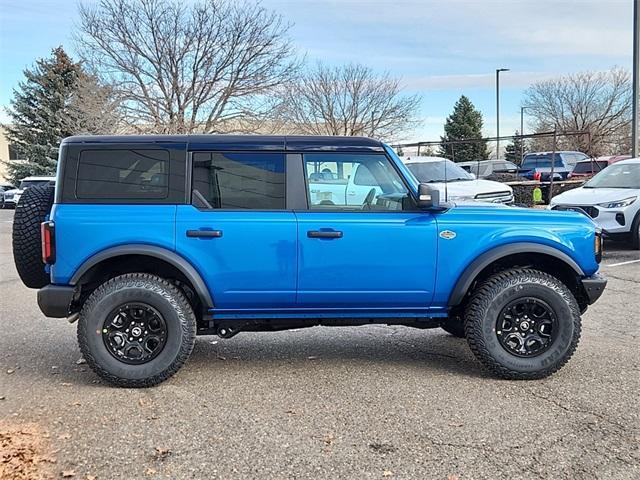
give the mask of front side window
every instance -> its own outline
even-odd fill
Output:
[[[221,209],[251,209],[274,210],[285,209],[285,162],[283,153],[257,152],[193,152],[193,202],[200,202],[204,208]]]
[[[109,149],[105,150],[86,150],[82,151],[79,158],[76,188],[76,199],[162,199],[168,197],[169,159],[169,152],[165,150],[129,149],[124,150]]]
[[[402,210],[408,199],[408,191],[401,178],[385,155],[372,154],[311,153],[304,155],[304,163],[307,185],[309,208],[315,210]]]

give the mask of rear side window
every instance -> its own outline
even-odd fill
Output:
[[[163,199],[168,196],[169,162],[170,156],[168,150],[127,149],[113,150],[85,150],[80,153],[78,165],[76,188],[76,199],[125,199],[142,200]]]
[[[551,154],[543,154],[541,155],[526,155],[522,165],[522,169],[547,168],[551,167]],[[554,167],[559,168],[563,167],[563,165],[559,155],[557,153],[554,158]]]
[[[284,154],[267,152],[193,152],[193,202],[197,205],[205,208],[220,209],[247,209],[280,210],[285,208],[285,163]]]

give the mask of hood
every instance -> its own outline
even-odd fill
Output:
[[[19,189],[10,189],[12,190],[8,190],[4,191],[4,194],[12,194],[10,195],[22,194],[23,192],[23,190]]]
[[[512,188],[508,185],[493,181],[480,179],[474,180],[447,182],[446,185],[447,194],[448,198],[457,197],[470,197],[472,198],[479,194],[484,194],[498,192],[512,192]],[[437,183],[429,183],[433,188],[437,188],[440,192],[441,198],[444,199],[445,191],[445,182],[439,182]]]
[[[607,202],[612,202],[635,196],[640,196],[640,189],[612,188],[588,188],[580,187],[565,192],[552,198],[551,204],[574,205],[594,205]]]

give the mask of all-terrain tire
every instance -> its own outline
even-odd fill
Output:
[[[18,273],[23,283],[30,288],[41,288],[50,283],[50,277],[45,271],[45,265],[42,260],[41,245],[41,224],[49,214],[54,200],[54,187],[49,185],[31,187],[25,190],[20,199],[15,211],[13,223],[13,235],[12,239],[14,260]]]
[[[116,277],[99,286],[89,297],[81,310],[78,324],[77,335],[80,349],[88,365],[103,379],[116,386],[137,388],[157,385],[175,374],[187,360],[194,346],[196,333],[196,317],[187,299],[180,289],[166,280],[150,274],[134,273]],[[122,305],[134,302],[143,303],[150,306],[162,315],[167,327],[167,342],[157,356],[145,363],[134,365],[122,362],[109,351],[103,338],[103,329],[109,314]]]
[[[570,359],[576,348],[581,335],[581,321],[578,304],[570,290],[558,279],[546,273],[531,269],[521,268],[504,271],[494,275],[481,284],[473,294],[467,308],[465,318],[465,332],[471,350],[484,366],[499,377],[507,379],[526,380],[545,378],[558,370]],[[500,342],[496,331],[498,318],[503,308],[518,298],[534,298],[542,300],[552,309],[556,319],[556,336],[549,348],[536,355],[528,357],[518,356],[508,351]]]
[[[441,328],[450,334],[458,338],[465,338],[464,318],[460,316],[456,316],[448,319],[441,325]]]

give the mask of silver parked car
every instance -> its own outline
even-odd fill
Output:
[[[549,205],[549,209],[557,209],[569,207],[580,207],[599,224],[609,237],[622,236],[630,237],[635,248],[640,249],[640,158],[635,158],[618,162],[609,166],[597,174],[582,186],[553,197]]]
[[[468,172],[473,174],[478,178],[485,178],[494,174],[502,174],[506,173],[513,174],[518,174],[518,167],[516,164],[506,160],[485,160],[481,161],[477,161],[459,162],[456,164]]]
[[[24,191],[28,188],[34,186],[50,184],[55,184],[56,177],[33,176],[24,178],[20,183],[19,188],[7,190],[2,193],[3,197],[2,208],[15,208],[19,201]]]

